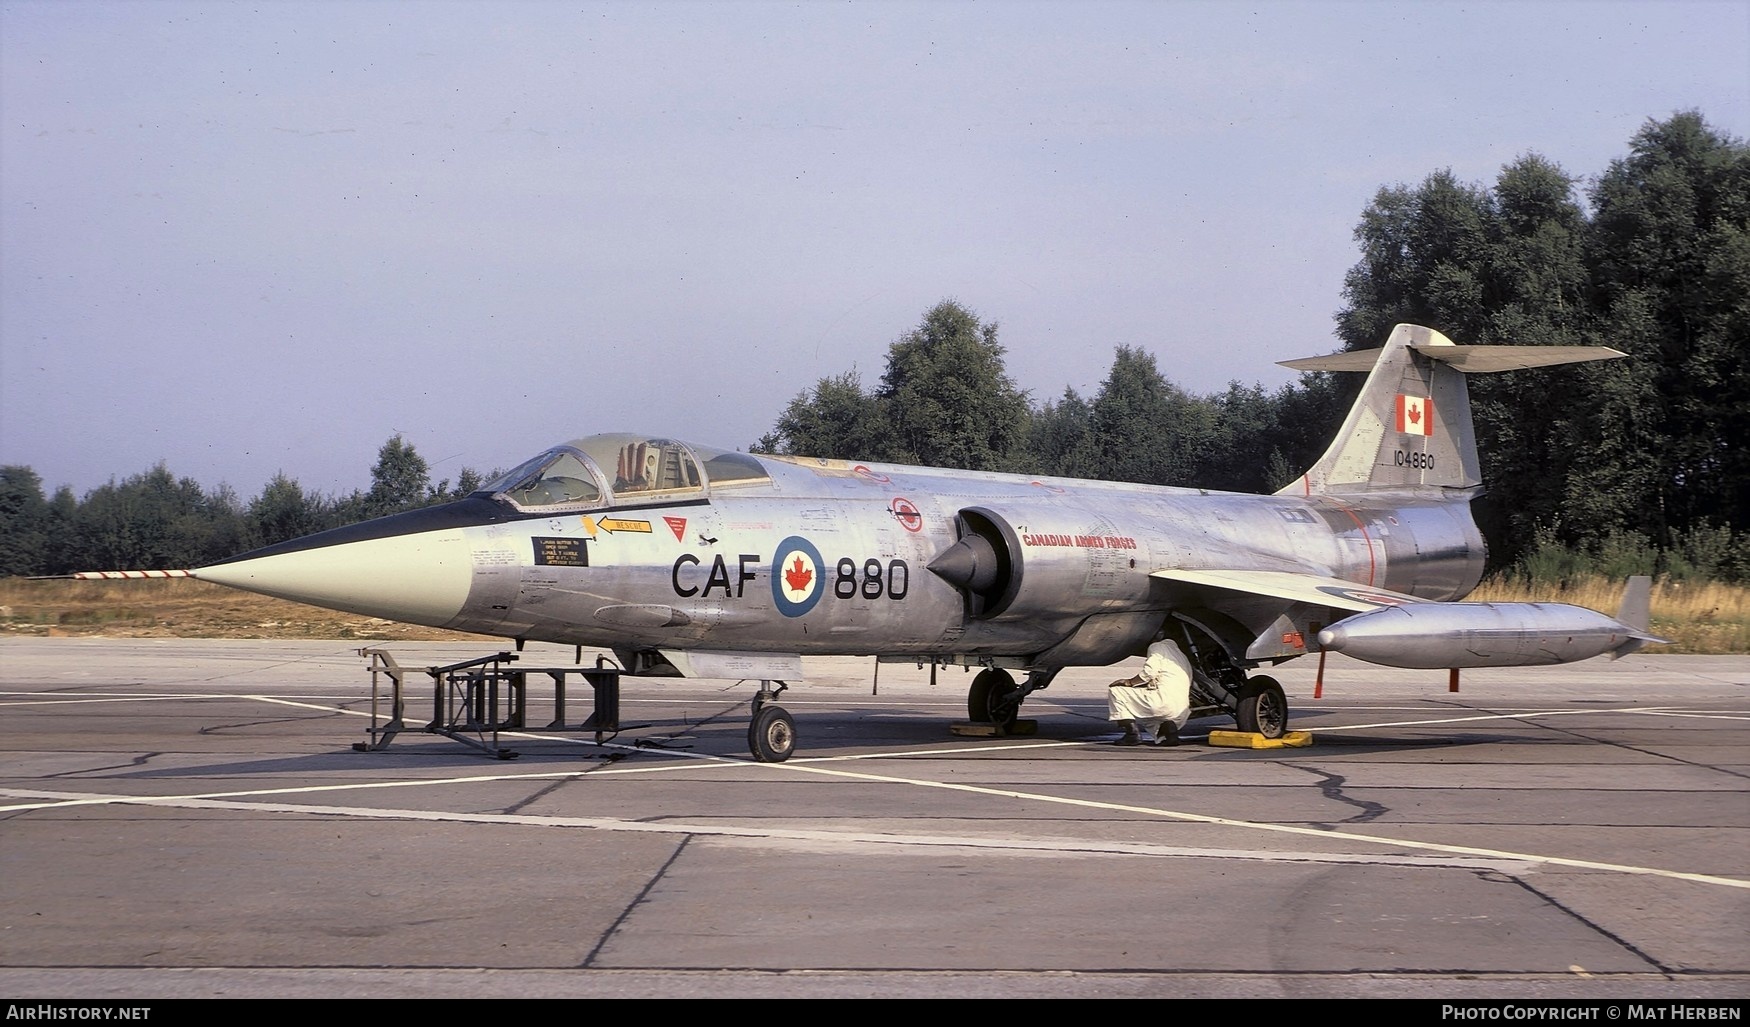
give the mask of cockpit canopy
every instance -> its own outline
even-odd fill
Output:
[[[510,502],[521,510],[566,511],[701,498],[714,488],[770,483],[769,473],[758,460],[745,454],[683,443],[672,439],[631,434],[603,434],[575,440],[550,449],[489,482],[474,493]]]

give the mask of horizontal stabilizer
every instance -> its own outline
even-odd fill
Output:
[[[1362,612],[1388,607],[1426,602],[1417,597],[1382,589],[1372,588],[1342,579],[1292,572],[1235,569],[1229,570],[1170,569],[1154,571],[1151,576],[1162,579],[1338,609]]]
[[[1433,360],[1437,360],[1465,373],[1497,372],[1627,357],[1626,353],[1608,347],[1594,346],[1536,346],[1411,344],[1408,348]],[[1278,365],[1301,371],[1371,371],[1384,349],[1370,349],[1283,361]]]
[[[1420,325],[1398,324],[1383,348],[1286,361],[1282,365],[1303,371],[1361,371],[1369,374],[1338,434],[1322,456],[1301,477],[1277,491],[1285,496],[1348,495],[1410,490],[1442,502],[1467,502],[1478,495],[1483,483],[1466,382],[1469,373],[1503,371],[1623,357],[1621,351],[1597,346],[1459,346],[1437,331]]]

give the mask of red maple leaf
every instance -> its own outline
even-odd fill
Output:
[[[785,583],[791,591],[798,592],[806,591],[813,577],[813,572],[805,568],[802,560],[797,556],[792,567],[784,572]]]
[[[1407,411],[1407,418],[1410,424],[1417,424],[1421,421],[1422,413],[1420,405],[1411,405]]]

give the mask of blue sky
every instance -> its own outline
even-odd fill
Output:
[[[5,2],[0,2],[0,457],[79,493],[164,462],[173,473],[253,497],[279,471],[322,493],[366,487],[378,446],[398,432],[431,462],[435,479],[511,466],[556,440],[626,429],[745,449],[818,378],[854,369],[873,387],[891,343],[945,297],[999,323],[1010,375],[1037,400],[1097,391],[1119,344],[1152,351],[1165,375],[1193,393],[1294,380],[1274,361],[1329,351],[1358,217],[1377,191],[1449,167],[1462,181],[1488,183],[1515,157],[1538,152],[1579,177],[1600,174],[1647,121],[1698,108],[1717,131],[1750,136],[1750,2],[1287,3],[522,2]]]

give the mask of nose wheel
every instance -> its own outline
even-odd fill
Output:
[[[753,714],[748,731],[749,750],[757,762],[775,763],[786,761],[795,750],[797,735],[792,715],[773,701],[788,686],[782,681],[762,682],[762,687],[753,700]]]

